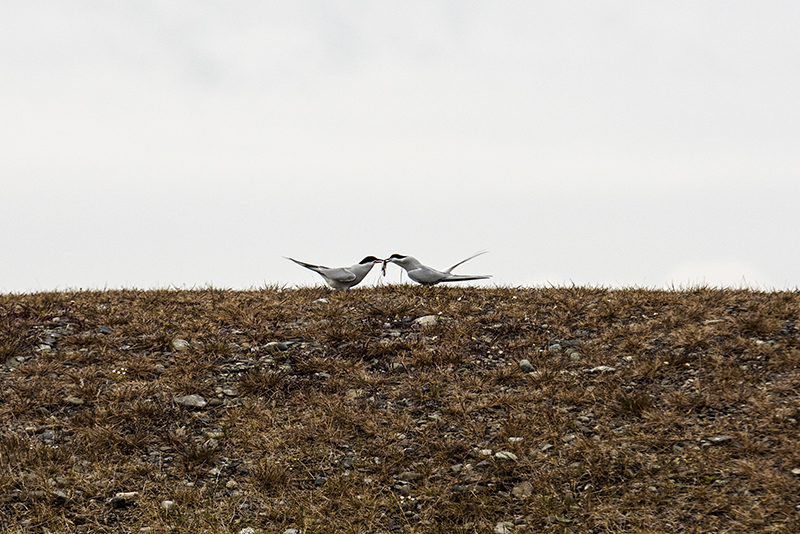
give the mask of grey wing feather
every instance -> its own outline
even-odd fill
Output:
[[[487,253],[488,251],[484,250],[473,255],[459,262],[452,266],[444,272],[450,274],[453,269],[462,264],[480,255]]]
[[[407,271],[409,278],[421,284],[436,284],[446,278],[447,274],[441,272],[434,269],[426,268],[420,268],[418,269],[414,269]]]
[[[326,269],[325,274],[327,277],[340,282],[348,282],[352,281],[356,279],[356,275],[351,271],[345,268],[334,268],[332,269]]]
[[[285,258],[296,263],[297,264],[309,269],[317,271],[317,270],[322,269],[328,269],[328,268],[324,266],[311,264],[300,261],[297,260],[290,257],[283,257]]]
[[[458,275],[450,274],[448,278],[441,280],[442,282],[461,281],[467,281],[485,279],[491,278],[491,275]]]
[[[349,282],[355,280],[356,275],[346,268],[331,268],[324,266],[305,263],[289,257],[284,257],[302,266],[318,273],[330,279],[340,282]]]

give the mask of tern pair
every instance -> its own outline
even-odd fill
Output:
[[[459,262],[444,271],[440,271],[422,264],[414,257],[400,254],[394,254],[386,259],[380,259],[373,256],[367,256],[357,264],[348,267],[332,268],[320,265],[315,265],[299,261],[292,258],[286,258],[321,275],[328,285],[336,290],[345,291],[361,282],[377,263],[383,263],[382,271],[385,276],[387,262],[394,263],[405,269],[410,279],[422,285],[433,285],[443,282],[451,282],[466,281],[490,278],[491,275],[461,275],[451,273],[454,268],[469,260],[487,252],[483,251]]]

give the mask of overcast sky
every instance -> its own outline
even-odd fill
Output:
[[[800,287],[800,32],[800,3],[795,1],[543,2],[398,1],[394,2],[129,1],[123,2],[10,0],[0,8],[0,226],[0,292],[102,288],[206,287],[241,288],[319,284],[323,280],[282,257],[335,266],[352,265],[367,255],[407,254],[442,269],[480,250],[491,251],[457,268],[456,273],[493,275],[488,285],[525,286],[578,284],[617,287],[675,287],[701,284],[783,289]],[[400,268],[390,264],[385,280],[376,267],[363,284],[400,283]]]

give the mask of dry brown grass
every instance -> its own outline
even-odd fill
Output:
[[[800,348],[800,293],[702,288],[676,291],[588,288],[495,288],[388,286],[333,294],[324,289],[98,291],[0,295],[0,422],[0,530],[7,532],[237,532],[248,526],[265,533],[297,528],[308,533],[491,532],[499,522],[509,522],[509,532],[800,532]],[[174,397],[200,394],[210,403],[201,409],[177,405]],[[428,314],[439,319],[423,327],[413,321]],[[119,492],[139,492],[128,500],[109,501]],[[523,374],[518,365],[524,357],[534,370]]]

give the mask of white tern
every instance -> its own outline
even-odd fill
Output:
[[[373,256],[367,256],[357,264],[348,267],[332,268],[319,265],[310,264],[287,257],[286,258],[296,263],[321,275],[329,286],[338,291],[345,291],[361,282],[371,270],[376,263],[384,263],[384,261]]]
[[[425,285],[433,285],[443,282],[452,282],[485,279],[490,278],[492,275],[466,275],[452,274],[452,270],[456,267],[469,260],[487,252],[483,251],[457,263],[444,271],[440,271],[422,264],[414,257],[400,254],[394,254],[385,261],[394,263],[406,270],[410,279],[418,283]]]

